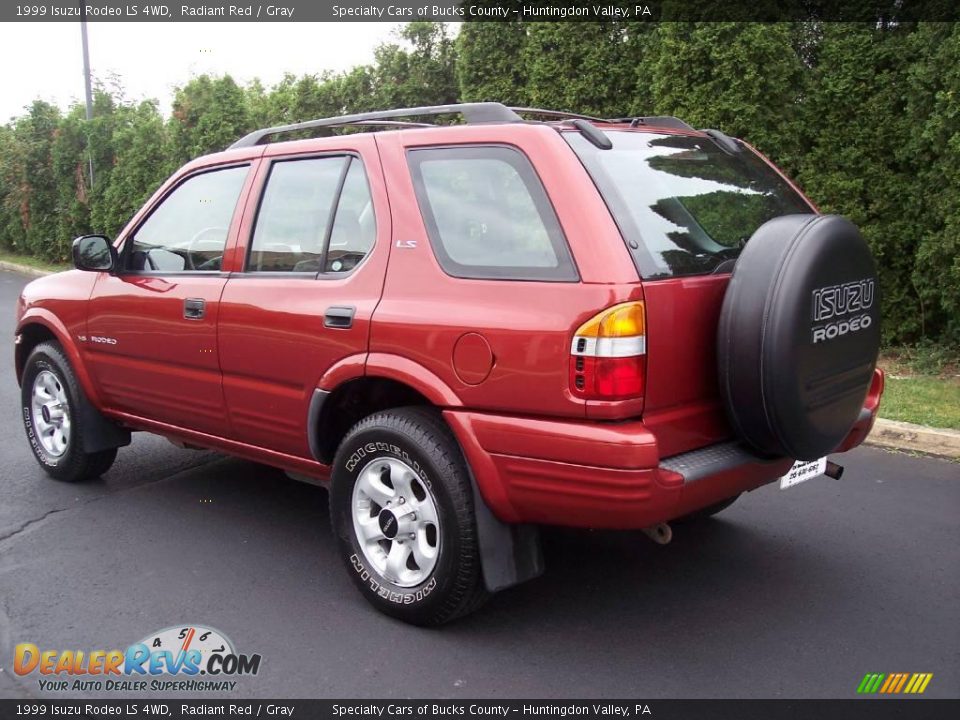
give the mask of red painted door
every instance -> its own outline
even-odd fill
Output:
[[[354,135],[323,143],[323,153],[291,154],[289,147],[268,147],[255,185],[258,202],[250,201],[241,224],[236,270],[227,281],[221,300],[218,341],[225,395],[235,439],[267,449],[308,458],[307,417],[311,397],[325,371],[341,362],[363,364],[367,352],[372,314],[381,296],[390,242],[389,212],[374,137]]]
[[[108,408],[185,428],[222,436],[229,435],[216,339],[220,297],[227,280],[222,260],[235,236],[245,196],[253,177],[250,162],[188,174],[169,188],[123,240],[119,273],[99,275],[90,300],[87,331],[83,344],[88,365]]]

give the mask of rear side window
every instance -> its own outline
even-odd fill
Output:
[[[804,199],[760,158],[745,146],[740,153],[727,154],[709,138],[639,132],[607,131],[614,148],[607,150],[598,149],[578,133],[564,133],[564,138],[577,153],[602,194],[630,248],[641,276],[646,279],[712,273],[728,260],[736,259],[755,229],[776,216],[814,212]]]
[[[347,156],[334,156],[280,161],[273,163],[259,209],[247,265],[247,272],[273,272],[346,273],[358,265],[373,248],[376,229],[371,195],[362,163],[359,159]]]
[[[333,206],[348,157],[339,156],[274,162],[271,168],[258,213],[248,263],[248,270],[261,272],[318,271],[330,221]]]
[[[418,201],[435,254],[444,271],[455,277],[473,278],[562,281],[576,281],[578,276],[557,218],[538,177],[526,157],[515,149],[499,146],[464,146],[412,150],[407,154]]]

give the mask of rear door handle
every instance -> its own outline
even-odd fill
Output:
[[[201,298],[186,298],[184,301],[183,317],[187,319],[202,319],[205,314],[205,300]]]
[[[357,308],[350,306],[331,306],[325,311],[324,320],[324,327],[339,329],[347,329],[352,327],[354,316]]]

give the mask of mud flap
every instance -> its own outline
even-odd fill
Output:
[[[108,419],[97,410],[85,397],[80,397],[79,402],[79,413],[83,429],[82,437],[84,453],[93,453],[129,445],[131,441],[131,432]]]
[[[501,521],[492,513],[479,491],[473,473],[469,472],[474,502],[474,508],[484,582],[488,591],[495,592],[514,586],[541,575],[545,570],[538,526],[532,525],[508,524]]]

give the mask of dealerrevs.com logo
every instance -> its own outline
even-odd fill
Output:
[[[870,278],[819,288],[812,292],[812,321],[812,342],[816,344],[868,328],[873,324],[873,319],[867,311],[873,306],[875,297],[875,280]]]
[[[19,643],[14,650],[14,671],[18,676],[38,675],[38,689],[47,692],[82,691],[115,692],[164,691],[175,692],[218,691],[234,691],[238,683],[235,677],[258,674],[261,662],[261,654],[238,654],[229,639],[217,630],[200,625],[172,626],[151,634],[122,650],[68,650],[42,649],[32,643]]]

